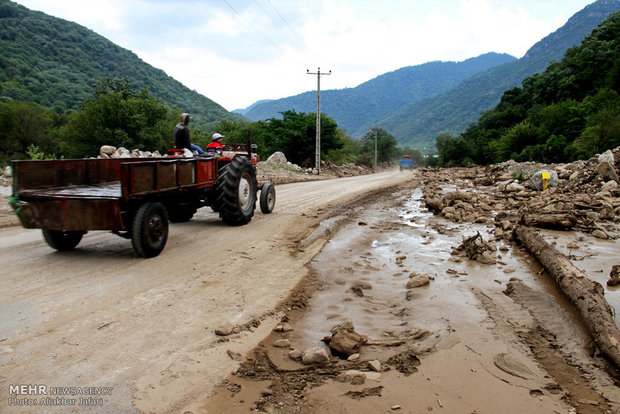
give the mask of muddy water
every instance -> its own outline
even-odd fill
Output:
[[[322,283],[321,289],[311,299],[309,311],[293,322],[295,330],[291,337],[294,348],[302,349],[322,343],[321,339],[329,333],[331,327],[348,317],[353,320],[356,331],[372,339],[405,338],[422,330],[429,331],[433,346],[457,328],[463,337],[478,329],[486,315],[473,291],[501,293],[510,279],[516,276],[536,292],[535,297],[528,298],[531,309],[559,339],[563,339],[568,352],[584,353],[584,344],[588,339],[572,306],[567,302],[538,262],[518,246],[502,241],[498,243],[497,264],[487,265],[451,255],[452,249],[460,245],[463,239],[479,232],[486,241],[492,239],[493,223],[471,224],[456,224],[434,216],[421,206],[422,190],[418,188],[394,194],[399,201],[395,207],[384,207],[382,202],[359,211],[359,220],[342,226],[312,263],[312,267]],[[574,263],[591,277],[604,285],[612,264],[618,261],[619,241],[601,241],[580,233],[543,232],[543,236],[564,253],[573,255]],[[426,273],[432,277],[430,285],[409,290],[406,286],[410,272]],[[607,298],[614,309],[620,305],[620,290],[606,289]],[[363,297],[351,292],[351,286],[357,282],[367,283],[372,288],[362,290]]]

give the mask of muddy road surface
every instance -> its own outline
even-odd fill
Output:
[[[208,208],[201,209],[190,222],[171,225],[167,246],[160,256],[147,260],[136,257],[129,241],[104,232],[89,232],[75,251],[60,253],[52,250],[43,241],[40,231],[11,227],[0,229],[0,399],[0,412],[85,412],[110,413],[199,411],[213,388],[240,363],[235,355],[244,355],[269,333],[283,315],[280,305],[308,272],[306,265],[323,246],[330,231],[317,232],[303,247],[299,246],[328,215],[339,209],[346,211],[361,198],[390,194],[389,187],[411,181],[412,173],[388,172],[364,176],[277,186],[276,208],[271,215],[263,215],[258,211],[248,226],[228,227]],[[229,336],[217,336],[215,330],[232,331]]]

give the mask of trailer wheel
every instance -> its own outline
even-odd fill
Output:
[[[263,185],[260,196],[260,206],[261,212],[265,214],[269,214],[273,211],[275,204],[276,197],[275,188],[272,184],[268,183]]]
[[[42,232],[45,240],[49,246],[59,251],[69,251],[73,249],[78,245],[82,238],[85,232],[81,231],[67,231],[49,230],[43,229]]]
[[[139,256],[149,258],[159,255],[164,248],[168,237],[168,216],[165,208],[160,202],[147,202],[141,206],[137,211],[132,222],[132,244],[135,251]]]
[[[247,224],[251,219],[254,214],[256,203],[257,182],[255,173],[250,160],[245,157],[235,157],[232,161],[222,167],[219,171],[219,177],[217,187],[217,193],[214,205],[223,221],[231,225],[240,225]]]

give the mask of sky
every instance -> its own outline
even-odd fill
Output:
[[[432,61],[460,61],[489,52],[507,53],[519,58],[534,44],[566,23],[569,18],[595,0],[86,0],[15,0],[24,7],[81,24],[124,48],[131,50],[141,59],[229,110],[244,108],[259,100],[279,98],[317,89],[317,76],[306,72],[331,72],[330,76],[321,76],[321,90],[353,87],[387,72]]]

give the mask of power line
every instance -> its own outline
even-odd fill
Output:
[[[303,39],[299,36],[294,28],[290,25],[286,19],[279,11],[275,5],[271,0],[267,0],[271,6],[289,29],[292,34],[297,38],[302,46],[311,53],[316,60],[319,61],[319,60],[312,50],[307,45]]]
[[[249,21],[231,5],[229,4],[227,0],[222,0],[224,3],[240,17],[253,29],[261,35],[266,40],[272,45],[284,54],[285,54],[284,50],[283,50],[277,45],[266,35],[256,27]]]
[[[291,38],[288,33],[286,33],[274,18],[269,14],[267,12],[263,7],[258,1],[259,0],[253,0],[256,4],[269,19],[271,20],[275,27],[277,27],[291,42],[294,46],[297,46],[296,41]]]

